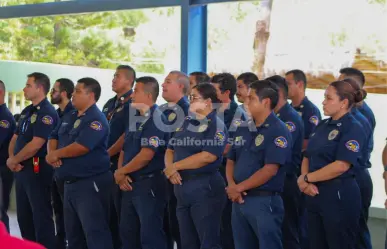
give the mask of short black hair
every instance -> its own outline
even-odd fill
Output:
[[[28,75],[26,75],[30,78],[34,78],[35,85],[42,86],[42,87],[45,93],[45,95],[47,95],[50,89],[50,81],[49,77],[45,74],[37,72],[35,72]]]
[[[281,76],[277,75],[273,75],[275,76],[272,76],[265,79],[268,80],[272,82],[276,85],[277,85],[278,89],[280,89],[283,93],[285,99],[289,98],[288,97],[288,86],[286,82],[286,79]]]
[[[74,82],[69,79],[65,78],[61,78],[55,81],[58,82],[59,82],[59,86],[60,92],[61,92],[65,91],[68,99],[71,99],[72,94],[74,91]]]
[[[249,86],[249,84],[255,81],[259,80],[256,74],[255,74],[251,72],[246,72],[241,74],[237,77],[237,81],[241,80],[245,85]]]
[[[133,85],[136,80],[136,72],[131,66],[127,65],[120,65],[115,69],[118,70],[127,70],[129,74],[128,73],[128,77],[130,73],[133,77],[133,80],[132,85],[133,87]]]
[[[98,102],[99,99],[101,94],[101,87],[98,81],[94,79],[89,77],[86,77],[79,80],[78,79],[78,83],[79,83],[83,84],[85,89],[90,92],[93,92],[95,97],[95,101]]]
[[[264,99],[269,98],[271,102],[271,106],[270,107],[272,111],[276,106],[278,102],[279,96],[278,92],[279,90],[276,84],[268,80],[260,80],[254,82],[250,84],[250,89],[254,90],[260,101]]]
[[[192,88],[197,90],[203,99],[211,99],[211,102],[214,103],[219,103],[221,102],[218,98],[217,96],[216,89],[212,84],[208,83],[200,83],[195,86]]]
[[[152,99],[155,103],[156,102],[159,94],[159,84],[157,80],[153,77],[149,76],[143,76],[145,77],[141,77],[136,80],[137,83],[141,83],[144,84],[144,90],[152,95]]]
[[[360,83],[362,87],[364,86],[365,82],[365,77],[363,73],[359,70],[355,68],[349,67],[345,68],[343,68],[340,70],[340,74],[343,74],[349,77],[350,78],[352,78]]]
[[[190,73],[189,76],[194,76],[195,78],[195,80],[197,84],[202,83],[208,83],[210,81],[210,77],[204,72],[197,71]]]
[[[302,70],[296,69],[289,71],[284,75],[287,75],[292,74],[295,81],[296,82],[302,81],[304,85],[304,89],[306,89],[307,85],[307,79],[305,74]]]
[[[237,88],[236,84],[236,80],[234,76],[232,74],[228,73],[219,73],[221,74],[214,75],[211,79],[211,83],[214,83],[219,84],[219,89],[220,89],[222,93],[228,90],[230,91],[230,92],[229,96],[231,100],[234,100],[234,97],[236,93],[236,88]]]

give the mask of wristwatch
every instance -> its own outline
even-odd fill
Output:
[[[387,165],[385,166],[384,167],[384,171],[387,172]]]
[[[308,175],[307,177],[308,174],[306,174],[305,173],[304,180],[306,183],[310,183],[308,179]]]

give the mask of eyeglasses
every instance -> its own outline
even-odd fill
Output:
[[[202,97],[198,97],[193,95],[189,95],[189,99],[191,102],[195,100],[204,99]]]
[[[55,94],[56,92],[60,92],[60,90],[57,90],[53,88],[51,89],[51,93]]]

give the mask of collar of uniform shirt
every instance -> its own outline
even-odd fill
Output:
[[[130,90],[122,95],[122,97],[121,95],[119,99],[117,94],[116,96],[115,103],[119,102],[119,104],[123,104],[124,103],[126,99],[130,97],[133,91],[131,90],[133,89]]]

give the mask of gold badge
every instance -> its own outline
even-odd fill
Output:
[[[80,119],[77,119],[74,124],[74,128],[76,128],[80,125],[81,121]]]
[[[123,106],[122,106],[118,108],[116,112],[120,112],[123,108]]]
[[[168,121],[172,122],[176,117],[176,114],[174,113],[170,113],[168,117]]]
[[[302,112],[298,112],[299,116],[302,116]]]
[[[33,114],[31,117],[31,123],[35,123],[36,122],[37,114]]]
[[[198,130],[198,132],[203,132],[207,129],[207,125],[201,125]]]
[[[264,136],[260,134],[256,137],[255,141],[255,145],[257,146],[260,146],[264,140]]]
[[[333,140],[338,135],[339,131],[335,129],[336,130],[332,130],[329,134],[328,136],[328,140]]]

